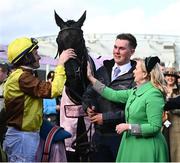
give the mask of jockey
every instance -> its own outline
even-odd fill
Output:
[[[8,60],[12,65],[13,68],[11,73],[10,73],[4,86],[5,110],[6,108],[8,130],[7,131],[3,145],[8,157],[8,161],[17,162],[35,162],[35,155],[39,142],[39,132],[42,122],[42,98],[52,98],[60,95],[62,92],[66,78],[64,67],[64,64],[67,60],[76,56],[72,50],[73,49],[68,49],[62,52],[59,59],[58,58],[57,66],[55,69],[55,75],[54,79],[52,83],[40,80],[34,75],[34,70],[40,67],[39,61],[41,58],[38,53],[38,41],[33,38],[22,37],[16,39],[9,44],[8,49]]]

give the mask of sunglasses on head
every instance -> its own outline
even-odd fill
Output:
[[[172,77],[179,78],[179,76],[177,74],[169,72],[166,72],[165,74],[164,72],[164,76]]]

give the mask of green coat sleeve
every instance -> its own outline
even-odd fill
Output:
[[[162,126],[162,114],[165,102],[163,96],[160,91],[157,90],[157,91],[150,92],[147,96],[150,98],[146,98],[146,105],[145,103],[146,108],[146,112],[148,123],[144,124],[141,124],[141,128],[142,136],[150,136],[155,134],[160,131],[160,130]]]
[[[111,101],[116,102],[126,103],[131,92],[131,90],[114,90],[108,87],[105,87],[101,93],[102,96],[107,99]]]

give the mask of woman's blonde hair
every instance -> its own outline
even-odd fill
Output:
[[[145,64],[145,60],[143,59],[138,60],[142,62],[141,63],[142,69],[145,73],[146,71],[150,81],[152,82],[153,86],[157,88],[165,95],[165,81],[163,73],[160,68],[160,67],[159,63],[156,63],[155,65],[150,72],[150,73],[147,72]]]

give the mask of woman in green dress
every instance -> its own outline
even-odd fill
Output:
[[[134,79],[137,85],[136,88],[131,89],[127,90],[121,90],[117,91],[107,87],[101,83],[95,78],[91,74],[90,68],[88,68],[87,76],[93,85],[93,88],[105,98],[112,101],[126,103],[125,112],[126,119],[126,123],[122,123],[116,126],[116,130],[119,134],[123,132],[123,137],[121,142],[116,160],[118,162],[168,162],[169,160],[167,144],[161,132],[162,122],[162,115],[164,107],[165,101],[165,91],[163,86],[164,80],[163,75],[160,70],[159,63],[160,61],[158,57],[148,57],[144,60],[137,60],[136,68],[133,73],[134,73]],[[90,117],[94,114],[93,110],[89,110],[88,114]]]

